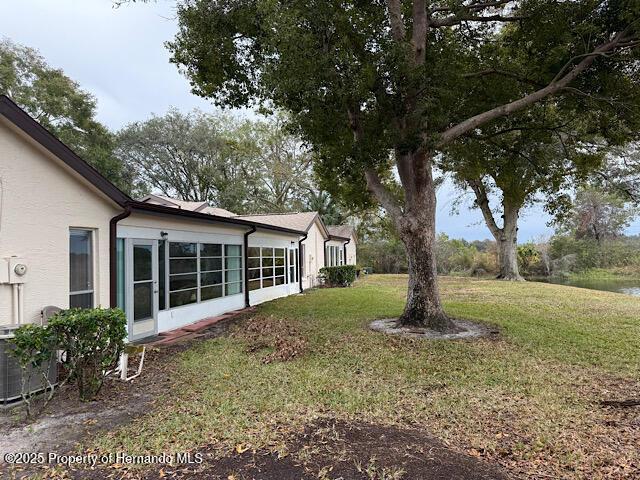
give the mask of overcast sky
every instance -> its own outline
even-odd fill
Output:
[[[115,130],[129,122],[146,119],[153,113],[163,115],[172,105],[186,112],[196,107],[206,111],[215,110],[210,103],[190,93],[189,83],[169,61],[169,53],[164,47],[164,42],[173,38],[177,28],[173,0],[161,0],[147,4],[135,4],[114,8],[111,0],[3,0],[0,18],[0,34],[24,45],[38,49],[50,65],[60,68],[98,99],[98,119]],[[450,214],[452,204],[460,194],[447,184],[438,193],[438,230],[457,238],[482,239],[491,237],[479,213],[462,206],[459,216]],[[524,241],[551,234],[551,230],[546,225],[549,219],[540,208],[533,208],[523,214],[520,225],[519,240]]]

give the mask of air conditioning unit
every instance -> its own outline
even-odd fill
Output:
[[[12,405],[18,402],[22,399],[22,369],[14,357],[10,353],[12,347],[10,340],[14,335],[13,331],[20,326],[0,326],[0,406],[7,406]],[[47,386],[39,372],[34,372],[31,376],[30,383],[26,388],[32,393],[44,390]],[[48,379],[51,384],[55,385],[57,381],[57,363],[54,356],[46,367]]]

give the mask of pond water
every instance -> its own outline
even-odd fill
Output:
[[[565,285],[589,289],[622,293],[634,296],[640,296],[640,279],[586,279],[574,280],[558,277],[541,277],[539,278],[530,278],[527,280],[549,283]]]

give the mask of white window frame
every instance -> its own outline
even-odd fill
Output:
[[[166,310],[176,309],[205,302],[214,301],[224,298],[244,293],[244,262],[242,252],[243,245],[239,243],[228,243],[212,240],[198,241],[200,240],[168,240],[166,251],[166,270],[165,274],[166,280]],[[178,290],[170,290],[171,266],[171,260],[177,259],[196,259],[196,272],[183,273],[186,275],[196,273],[197,277],[197,286],[195,287]],[[196,244],[196,257],[170,257],[170,247],[171,243],[179,243]],[[196,301],[177,306],[171,306],[171,293],[196,289]],[[240,292],[227,295],[227,283],[226,278],[228,270],[237,270],[241,272],[241,278],[239,282],[229,282],[232,283],[240,283]],[[220,272],[222,273],[222,283],[202,286],[201,275],[203,273]],[[221,258],[221,270],[201,270],[201,259],[206,259],[209,258]],[[215,286],[222,286],[222,295],[214,298],[202,300],[201,295],[201,289]],[[201,245],[221,245],[221,256],[201,256]],[[240,258],[240,269],[226,269],[226,258]],[[240,256],[226,256],[226,246],[235,246],[240,248]],[[172,274],[175,276],[184,274]]]
[[[71,252],[69,247],[68,255],[69,261],[69,305],[71,305],[71,297],[75,295],[85,295],[91,293],[92,295],[92,300],[90,308],[95,308],[97,303],[96,284],[96,254],[95,229],[82,227],[69,227],[69,240],[70,242],[72,232],[79,232],[88,233],[90,245],[89,245],[91,273],[90,273],[91,289],[76,291],[71,291]]]

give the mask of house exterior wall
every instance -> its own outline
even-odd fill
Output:
[[[314,222],[308,231],[307,238],[303,242],[305,249],[305,268],[303,278],[303,288],[311,288],[318,285],[318,278],[319,270],[324,267],[324,243],[325,237],[317,222]]]
[[[109,306],[109,220],[121,210],[90,186],[76,173],[0,116],[0,259],[12,256],[23,256],[28,269],[25,276],[24,293],[24,321],[30,323],[39,322],[41,309],[48,304],[66,308],[69,304],[69,230],[73,227],[93,229],[94,269],[94,301],[96,306]],[[0,324],[12,324],[12,286],[0,283]]]
[[[347,253],[346,264],[349,265],[357,265],[357,246],[355,240],[353,236],[350,236],[351,240],[346,246],[346,255]]]

